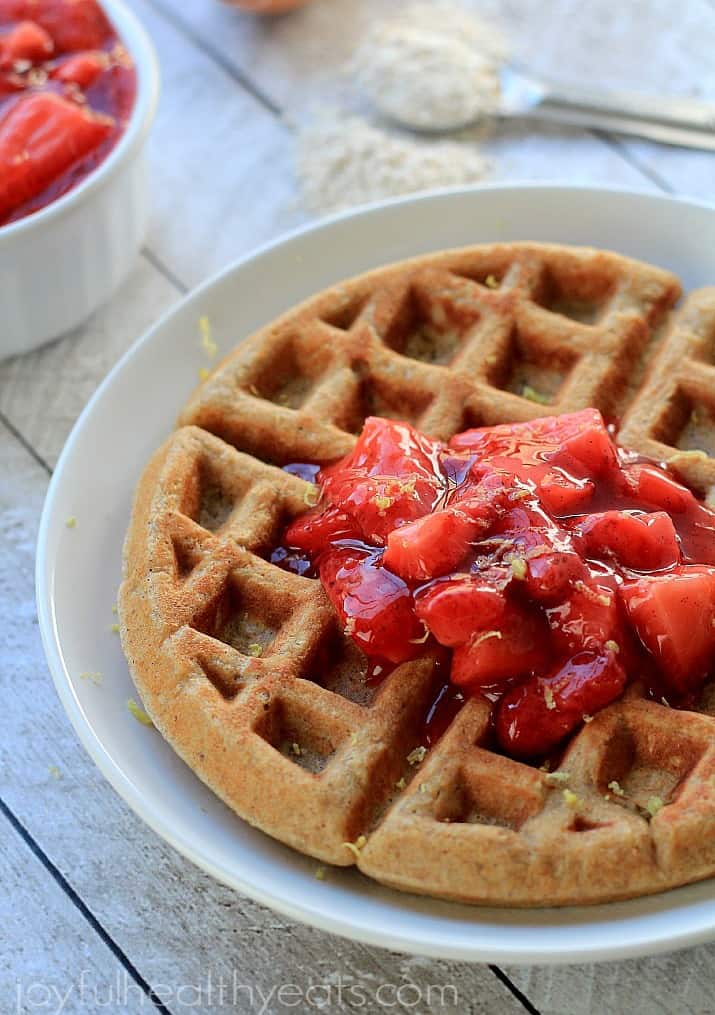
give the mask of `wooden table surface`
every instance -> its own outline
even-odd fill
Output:
[[[380,1011],[425,1012],[673,1013],[715,1011],[715,945],[639,961],[558,968],[500,968],[417,958],[343,941],[279,916],[211,880],[153,834],[115,794],[80,747],[52,687],[40,644],[33,594],[34,541],[44,494],[61,446],[90,393],[126,348],[182,294],[232,259],[306,219],[293,177],[291,115],[331,93],[331,84],[362,25],[395,5],[386,0],[320,0],[300,13],[273,21],[254,20],[209,0],[129,0],[154,39],[162,63],[163,95],[151,142],[152,212],[147,244],[120,292],[79,330],[39,352],[0,363],[0,678],[2,682],[0,827],[0,1012],[186,1012]],[[715,0],[590,0],[481,0],[481,11],[500,14],[515,38],[518,54],[535,70],[557,69],[564,78],[715,98]],[[487,143],[497,180],[561,179],[712,198],[715,156],[578,131],[525,132],[512,127]],[[296,984],[301,993],[278,992],[281,984]]]

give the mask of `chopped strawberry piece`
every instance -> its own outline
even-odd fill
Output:
[[[609,511],[588,516],[575,525],[574,531],[581,536],[586,556],[605,557],[615,556],[622,566],[635,570],[655,571],[672,566],[680,561],[680,550],[675,529],[669,516],[663,512],[647,514],[634,514],[623,511]]]
[[[397,664],[422,654],[425,649],[425,627],[415,616],[411,592],[401,579],[382,566],[378,557],[347,548],[327,552],[320,561],[320,578],[339,617],[345,633],[368,655],[382,658]]]
[[[352,518],[335,507],[330,507],[325,510],[315,509],[295,519],[287,528],[284,537],[285,546],[300,549],[311,554],[318,555],[336,541],[349,540],[359,540],[361,536],[360,531]]]
[[[613,652],[607,651],[600,654],[581,652],[546,677],[536,676],[506,693],[499,703],[496,722],[497,735],[501,745],[510,755],[518,757],[539,757],[554,748],[587,717],[614,701],[622,694],[627,679],[626,673]]]
[[[564,597],[569,587],[578,581],[584,581],[587,576],[587,569],[577,553],[572,550],[549,548],[547,542],[527,553],[525,560],[526,571],[525,586],[528,595],[538,602],[548,604]]]
[[[421,434],[407,423],[376,417],[367,417],[362,432],[352,452],[340,462],[321,470],[320,478],[328,494],[332,497],[332,481],[345,470],[363,471],[365,475],[380,475],[407,479],[414,475],[430,480],[441,477],[438,454],[441,448],[441,444]]]
[[[544,667],[548,659],[548,629],[541,615],[537,612],[510,601],[506,607],[500,620],[491,628],[479,632],[466,643],[454,649],[450,678],[454,684],[472,689],[503,687],[515,678],[522,677]]]
[[[555,467],[547,472],[538,483],[538,490],[539,496],[545,507],[555,516],[566,516],[581,513],[593,497],[595,485],[592,480],[584,478],[577,478],[561,468]]]
[[[364,539],[377,545],[384,545],[389,534],[402,525],[408,524],[428,513],[436,497],[436,483],[413,476],[408,479],[380,476],[365,476],[352,470],[332,478],[328,488],[331,501],[344,512],[352,516]]]
[[[683,550],[683,560],[688,563],[702,563],[715,565],[715,512],[710,508],[696,502],[682,521],[678,516],[674,519]]]
[[[496,726],[502,746],[516,757],[534,757],[556,747],[583,719],[621,695],[628,677],[647,677],[653,693],[667,680],[683,705],[709,673],[715,675],[715,565],[715,514],[657,465],[648,465],[614,445],[597,411],[586,412],[470,431],[453,439],[449,450],[419,434],[406,424],[370,419],[351,456],[318,474],[327,506],[289,525],[282,554],[307,552],[294,569],[317,568],[345,628],[370,657],[397,662],[418,656],[431,638],[452,652],[450,679],[454,694],[482,693],[494,702],[502,695]],[[664,676],[659,677],[646,650],[654,657]]]
[[[504,595],[477,574],[457,576],[435,584],[416,597],[415,614],[424,622],[440,644],[451,647],[465,643],[477,632],[493,628],[503,617],[507,605]]]
[[[484,471],[473,469],[468,480],[457,490],[452,492],[448,500],[449,506],[459,510],[476,520],[484,521],[489,527],[507,512],[514,503],[524,493],[524,489],[513,476],[489,470]]]
[[[73,84],[82,89],[88,89],[109,66],[109,60],[106,53],[100,52],[85,52],[70,56],[64,59],[51,70],[51,77],[64,84]]]
[[[681,543],[682,558],[685,562],[715,564],[715,512],[698,501],[692,492],[658,466],[639,464],[625,467],[623,471],[626,487],[637,501],[639,506],[647,510],[661,510],[670,515]]]
[[[628,483],[638,499],[648,505],[672,514],[687,511],[693,504],[697,504],[696,499],[688,488],[679,483],[660,468],[648,465],[638,464],[624,468],[624,474]]]
[[[709,674],[715,670],[715,568],[695,565],[679,567],[663,576],[647,576],[629,583],[622,589],[621,596],[630,619],[643,643],[655,659],[664,676],[676,691],[685,692],[698,685]]]
[[[564,435],[565,439],[554,457],[554,461],[561,463],[573,459],[581,463],[592,477],[603,477],[617,472],[619,466],[616,449],[600,413],[593,409],[586,409],[581,412],[555,418],[559,420],[569,419],[572,432]]]
[[[438,453],[441,445],[419,434],[408,424],[370,417],[366,420],[363,431],[352,453],[340,462],[320,471],[319,478],[324,492],[331,502],[356,519],[366,540],[382,545],[393,530],[427,514],[434,506],[444,488],[444,479],[439,468]]]
[[[58,52],[66,52],[101,48],[113,34],[111,25],[101,8],[97,0],[0,0],[0,23],[8,23],[31,19],[46,30],[53,39]]]
[[[551,603],[563,599],[573,581],[588,579],[588,571],[572,544],[570,534],[552,521],[537,504],[511,509],[493,529],[504,539],[503,547],[499,548],[509,562],[515,576],[524,582],[524,587],[528,595],[538,602]]]
[[[99,116],[55,94],[40,92],[23,95],[9,106],[0,118],[0,221],[6,218],[15,208],[36,196],[60,175],[100,145],[111,134],[114,124],[110,118]]]
[[[484,531],[484,524],[455,509],[447,509],[423,517],[391,532],[388,537],[384,565],[408,581],[416,582],[425,581],[441,576],[455,569],[469,551],[469,544]]]
[[[592,580],[588,582],[578,581],[563,603],[546,608],[546,614],[552,633],[552,642],[560,655],[569,655],[582,650],[601,652],[607,642],[613,642],[620,648],[624,638],[618,597],[612,588]]]
[[[41,26],[32,21],[21,21],[6,32],[0,34],[0,68],[7,69],[12,69],[15,64],[26,61],[37,63],[47,60],[53,52],[54,48],[53,40]]]
[[[617,466],[616,452],[600,413],[594,409],[586,409],[579,412],[535,419],[523,423],[502,425],[469,430],[452,438],[449,447],[456,452],[471,452],[496,464],[504,463],[506,470],[513,473],[516,462],[538,475],[549,469],[549,463],[570,464],[575,460],[587,469],[587,475],[598,476]]]

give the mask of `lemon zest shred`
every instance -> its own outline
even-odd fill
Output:
[[[530,401],[544,405],[550,404],[551,400],[548,396],[538,391],[526,383],[522,388],[522,396]]]
[[[97,671],[92,672],[86,671],[79,674],[80,679],[89,681],[97,686],[101,685],[103,677],[101,672]]]
[[[511,560],[511,569],[513,574],[516,579],[522,581],[526,579],[527,575],[527,567],[525,559],[521,557],[516,557]]]
[[[324,866],[320,866],[315,869],[314,875],[314,879],[321,881],[325,880],[326,874],[326,870]]]
[[[499,280],[492,273],[486,276],[484,281],[484,285],[491,290],[495,290],[499,289],[500,285]]]
[[[547,709],[549,710],[553,710],[557,708],[556,702],[554,698],[553,690],[547,685],[544,689],[544,697]]]
[[[251,656],[256,657],[260,657],[263,652],[263,648],[260,644],[256,643],[252,643],[247,646],[246,653]]]
[[[626,796],[625,792],[617,781],[613,780],[608,784],[608,788],[615,795],[622,798]]]
[[[661,797],[653,796],[648,799],[645,809],[651,817],[655,817],[660,810],[664,807],[664,802]]]
[[[366,835],[362,834],[353,842],[343,842],[342,846],[350,850],[354,855],[356,860],[359,860],[360,856],[360,852],[364,847],[367,841]]]
[[[70,516],[66,519],[65,524],[66,528],[71,529],[76,528],[77,524],[77,520],[76,516]]]
[[[140,707],[134,699],[132,698],[127,700],[127,707],[132,716],[141,724],[147,727],[154,727],[154,723],[144,709]]]
[[[474,638],[471,643],[472,647],[475,647],[487,640],[493,638],[502,639],[503,635],[501,631],[497,630],[489,630],[481,633]]]
[[[570,773],[563,771],[557,771],[553,772],[547,772],[544,777],[544,781],[548,786],[555,787],[566,785],[570,778]]]
[[[212,335],[212,331],[210,322],[208,317],[205,315],[199,318],[199,328],[201,339],[201,344],[204,351],[209,359],[213,359],[219,349]]]
[[[581,800],[579,796],[571,790],[566,787],[562,792],[564,800],[568,807],[576,810],[581,804]]]
[[[110,625],[110,632],[113,633],[119,633],[120,629],[120,627],[118,623],[114,623]]]
[[[582,581],[576,581],[573,586],[587,598],[593,602],[607,607],[611,605],[612,601],[611,597],[604,594],[600,594],[596,592]]]
[[[62,772],[60,770],[56,765],[48,765],[48,771],[51,777],[56,780],[59,780],[63,778]]]
[[[421,745],[414,748],[407,756],[406,761],[412,766],[419,765],[424,759],[427,753],[427,747]]]

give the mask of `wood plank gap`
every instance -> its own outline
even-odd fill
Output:
[[[176,13],[175,9],[158,0],[146,0],[151,7],[202,52],[211,59],[233,80],[248,92],[264,109],[282,120],[282,109],[238,67],[210,42],[206,40],[193,29],[192,25]]]
[[[512,994],[515,998],[525,1009],[531,1015],[541,1015],[540,1011],[536,1008],[500,967],[490,963],[488,967],[495,976]]]
[[[189,286],[184,283],[149,247],[144,246],[141,250],[142,256],[168,281],[183,295],[187,294],[189,290]]]
[[[159,1012],[163,1015],[172,1015],[171,1009],[161,1000],[121,948],[111,937],[71,885],[4,801],[0,797],[0,811],[14,830],[62,890],[92,928]]]
[[[644,164],[631,153],[620,138],[602,130],[592,130],[591,133],[600,140],[607,144],[613,151],[621,156],[625,161],[662,191],[668,194],[675,194],[674,188],[655,170]]]
[[[45,471],[50,477],[53,473],[53,469],[46,461],[33,447],[25,437],[5,415],[1,410],[0,413],[0,421],[12,436],[31,456]]]

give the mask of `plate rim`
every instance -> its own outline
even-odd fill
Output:
[[[100,382],[73,425],[55,465],[44,500],[36,544],[35,581],[36,604],[43,649],[57,694],[83,747],[115,791],[146,824],[168,844],[213,878],[286,916],[349,939],[380,947],[438,958],[477,962],[498,962],[516,965],[557,965],[631,958],[673,951],[712,940],[715,935],[715,916],[706,927],[702,919],[693,927],[673,932],[648,933],[649,916],[645,916],[646,926],[636,938],[616,943],[577,943],[584,930],[594,932],[593,922],[561,929],[570,932],[576,943],[564,950],[563,943],[540,949],[518,944],[519,925],[508,929],[515,942],[503,942],[496,948],[468,945],[460,928],[458,935],[462,940],[430,940],[420,930],[421,913],[414,914],[414,928],[408,933],[375,927],[374,922],[347,920],[314,906],[307,892],[299,904],[271,891],[270,885],[253,882],[211,860],[201,849],[146,806],[140,787],[131,781],[119,767],[79,705],[64,664],[54,612],[48,534],[65,466],[93,411],[115,379],[147,343],[190,303],[199,303],[206,293],[248,264],[289,243],[349,221],[401,206],[492,191],[513,192],[567,191],[629,199],[635,198],[662,205],[678,205],[713,214],[715,203],[631,187],[595,186],[589,183],[566,184],[553,180],[439,188],[384,201],[377,201],[307,222],[241,255],[175,300],[127,349]],[[527,915],[534,910],[504,907],[506,912]]]

